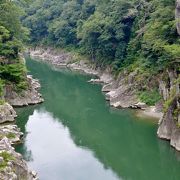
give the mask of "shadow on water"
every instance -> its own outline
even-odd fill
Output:
[[[145,121],[145,119],[135,117],[131,110],[117,110],[110,108],[101,92],[101,86],[87,83],[90,78],[89,76],[83,76],[77,73],[64,70],[55,70],[49,65],[34,61],[27,60],[27,65],[32,75],[40,80],[42,87],[41,91],[46,101],[41,105],[24,108],[18,110],[19,115],[17,122],[23,131],[27,133],[24,144],[17,147],[17,150],[23,154],[25,158],[29,160],[29,165],[38,170],[39,174],[42,179],[48,179],[79,180],[84,179],[89,180],[93,179],[102,180],[120,179],[145,180],[157,180],[161,179],[166,180],[176,180],[180,179],[180,155],[170,147],[167,142],[159,140],[156,136],[157,125],[152,121]]]

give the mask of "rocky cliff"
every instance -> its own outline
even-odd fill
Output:
[[[167,77],[166,81],[160,80],[160,84],[159,88],[165,103],[164,104],[164,113],[162,118],[160,119],[159,124],[158,132],[157,133],[159,137],[163,139],[170,140],[170,144],[178,150],[180,151],[180,126],[179,128],[180,122],[180,80],[180,76],[178,75],[176,70],[167,70],[167,72],[166,77]]]
[[[32,78],[32,76],[27,76],[28,85],[28,89],[24,90],[19,93],[15,91],[14,90],[12,85],[7,85],[5,86],[1,104],[0,107],[0,179],[7,180],[22,180],[20,179],[29,180],[38,180],[37,175],[34,171],[30,171],[28,167],[26,162],[24,161],[22,156],[18,153],[17,154],[12,146],[14,144],[21,143],[22,141],[23,134],[17,126],[17,125],[13,124],[17,115],[12,106],[25,106],[40,103],[44,101],[41,95],[38,91],[40,87],[38,80]]]
[[[7,103],[6,103],[2,105],[0,105],[0,118],[1,116],[0,123],[0,179],[7,180],[22,180],[20,179],[29,180],[37,180],[37,174],[33,171],[29,170],[27,164],[23,159],[23,158],[20,154],[15,152],[14,148],[11,146],[14,144],[21,143],[22,141],[23,134],[17,126],[11,122],[15,121],[16,113],[11,105]],[[10,122],[10,124],[3,124],[5,123],[9,122],[8,123]]]
[[[37,180],[37,174],[34,172],[29,170],[27,165],[25,161],[23,159],[21,154],[15,152],[13,147],[12,147],[10,142],[8,138],[6,137],[4,137],[0,142],[0,179],[5,180]]]
[[[26,90],[24,90],[19,93],[13,90],[13,89],[12,85],[7,85],[5,86],[4,95],[5,100],[11,104],[13,106],[18,107],[30,105],[38,104],[43,102],[44,101],[41,95],[38,91],[40,87],[40,85],[37,79],[33,79],[32,76],[28,75],[27,77],[28,85],[28,89]]]

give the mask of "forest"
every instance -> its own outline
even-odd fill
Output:
[[[0,85],[1,93],[5,84],[12,83],[15,89],[19,91],[27,88],[26,77],[26,69],[20,54],[25,49],[24,46],[42,46],[65,49],[68,51],[75,52],[86,57],[98,67],[103,68],[109,67],[112,73],[117,75],[123,70],[130,72],[137,70],[140,75],[136,78],[139,83],[140,98],[148,104],[153,104],[159,100],[156,82],[150,89],[148,85],[150,81],[154,81],[153,77],[163,72],[168,68],[174,68],[179,72],[180,44],[180,39],[176,28],[175,9],[175,1],[169,0],[133,0],[129,1],[123,0],[37,0],[33,1],[29,0],[12,1],[0,0],[0,13],[4,15],[0,17],[0,58],[2,66],[0,66]],[[155,98],[151,103],[152,97]]]
[[[54,47],[66,48],[77,51],[81,54],[83,54],[90,58],[96,64],[103,67],[108,65],[116,72],[126,67],[140,66],[148,72],[148,68],[152,73],[156,73],[169,66],[173,66],[179,60],[180,54],[180,40],[176,28],[176,22],[174,13],[175,1],[169,0],[132,0],[128,1],[124,0],[43,0],[36,0],[24,7],[26,12],[24,16],[21,18],[23,25],[30,30],[30,39],[28,43],[35,45],[56,46]]]
[[[23,27],[21,21],[20,22],[20,17],[23,13],[22,14],[23,11],[19,4],[9,1],[5,0],[1,0],[0,3],[0,15],[1,13],[0,20],[0,96],[3,96],[3,89],[5,85],[12,85],[15,90],[19,92],[22,90],[27,88],[26,73],[26,68],[21,55],[19,54],[22,52],[23,48],[23,41],[27,40],[27,36],[28,32],[27,28]]]

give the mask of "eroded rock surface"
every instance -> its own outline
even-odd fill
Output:
[[[37,180],[37,174],[32,171],[29,170],[27,165],[25,161],[23,159],[22,155],[16,152],[15,151],[13,147],[11,146],[11,142],[5,136],[0,142],[0,179],[7,180]]]
[[[5,103],[1,105],[0,106],[0,124],[7,122],[12,122],[14,121],[16,116],[17,116],[16,113],[13,108],[9,103]]]
[[[160,83],[160,92],[161,92],[164,99],[165,103],[167,107],[166,107],[163,117],[160,119],[159,124],[158,133],[157,131],[158,137],[159,137],[163,139],[169,140],[171,145],[174,147],[179,151],[180,151],[180,134],[179,119],[180,111],[179,113],[180,107],[180,91],[179,86],[178,75],[176,71],[174,70],[168,70],[167,73],[167,75],[169,79],[169,81],[165,82],[162,81]],[[163,82],[164,85],[162,87],[162,82]]]
[[[22,139],[23,133],[19,130],[21,129],[16,126],[18,125],[10,124],[8,125],[0,125],[0,140],[1,140],[5,137],[7,137],[9,140],[11,144],[16,144],[21,142],[21,137]]]
[[[12,87],[13,86],[6,86],[5,93],[5,97],[6,101],[10,103],[12,106],[19,107],[23,106],[32,105],[36,104],[41,103],[44,101],[41,95],[38,91],[40,87],[39,81],[37,79],[33,79],[32,76],[28,75],[27,78],[29,86],[27,90],[24,90],[20,93],[15,92]]]
[[[29,52],[30,56],[34,58],[37,58],[43,60],[47,62],[49,62],[54,65],[64,67],[64,66],[66,67],[67,66],[69,62],[71,62],[73,58],[70,53],[65,52],[61,51],[60,52],[52,49],[50,48],[33,48],[35,49],[30,49]]]

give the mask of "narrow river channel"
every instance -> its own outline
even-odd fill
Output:
[[[157,127],[157,123],[154,119],[137,118],[132,110],[118,110],[110,108],[101,91],[101,86],[86,83],[91,77],[67,70],[57,69],[48,64],[32,60],[27,58],[27,68],[34,77],[39,79],[42,86],[41,92],[45,100],[44,104],[17,109],[18,114],[17,123],[25,134],[25,140],[23,144],[16,147],[17,152],[21,152],[31,168],[37,171],[41,180],[122,180],[180,180],[180,154],[170,147],[166,141],[159,140],[156,136]]]

